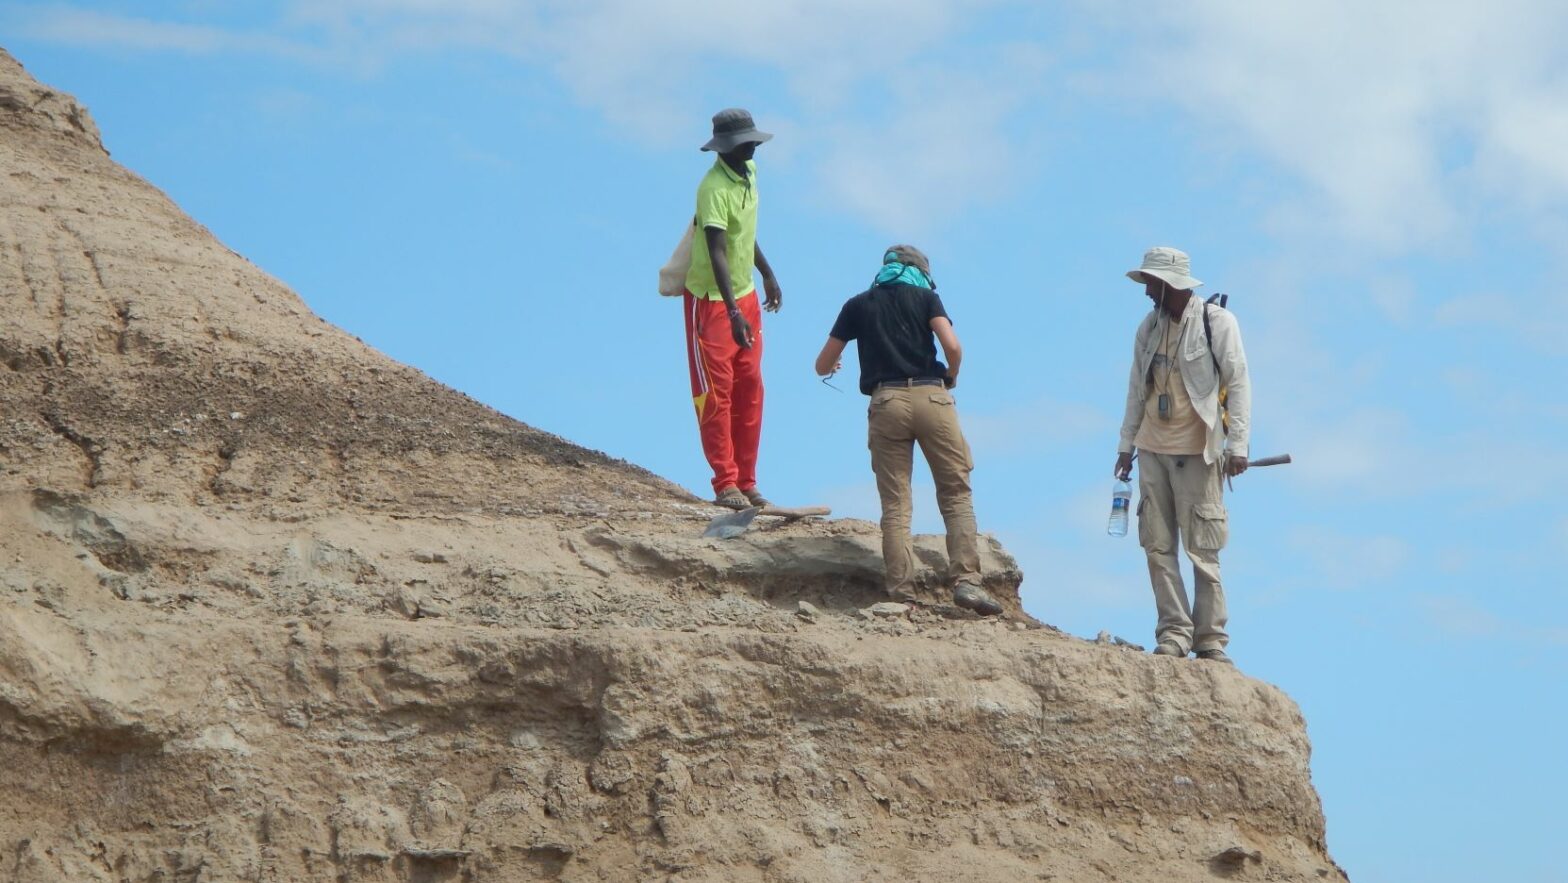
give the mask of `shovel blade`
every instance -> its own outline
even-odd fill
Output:
[[[762,511],[760,507],[752,507],[746,509],[724,513],[712,519],[703,533],[703,537],[714,537],[727,539],[744,534],[758,513]]]

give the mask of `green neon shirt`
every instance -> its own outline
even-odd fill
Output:
[[[747,176],[739,175],[720,158],[702,179],[697,191],[695,220],[698,229],[693,232],[692,255],[685,286],[695,297],[712,300],[722,300],[715,277],[704,228],[716,228],[724,230],[732,293],[737,299],[753,292],[758,199],[755,161],[747,161]]]

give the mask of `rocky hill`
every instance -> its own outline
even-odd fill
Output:
[[[298,296],[225,247],[150,185],[111,161],[87,111],[0,52],[0,794],[0,879],[11,881],[748,881],[1149,881],[1345,879],[1328,857],[1301,713],[1281,691],[1225,667],[1164,659],[1067,637],[1021,613],[1016,565],[998,545],[986,549],[986,583],[1009,607],[997,622],[946,607],[925,572],[931,605],[873,614],[881,571],[874,526],[852,520],[763,526],[731,541],[699,537],[713,509],[657,476],[514,421],[387,358],[312,314]],[[940,543],[924,539],[925,562],[940,562]]]

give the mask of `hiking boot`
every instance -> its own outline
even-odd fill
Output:
[[[971,583],[959,583],[955,588],[953,598],[954,603],[961,608],[972,610],[982,616],[989,616],[1001,614],[1003,610],[1002,605],[983,589],[979,586]]]
[[[728,486],[718,492],[714,500],[714,504],[723,507],[738,510],[752,508],[752,503],[736,486]]]
[[[1167,641],[1161,641],[1152,653],[1154,655],[1167,656],[1179,658],[1185,658],[1187,654],[1178,645],[1173,642]]]
[[[765,508],[772,505],[770,501],[766,498],[754,487],[741,492],[747,499],[751,506]]]
[[[1233,661],[1226,653],[1223,649],[1214,648],[1206,650],[1198,651],[1195,654],[1198,659],[1227,664],[1234,665]]]

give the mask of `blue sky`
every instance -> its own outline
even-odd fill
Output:
[[[1151,244],[1185,248],[1209,291],[1228,291],[1243,329],[1254,381],[1254,455],[1292,452],[1295,465],[1244,475],[1231,499],[1232,545],[1224,555],[1235,655],[1246,672],[1283,686],[1306,712],[1333,854],[1357,881],[1568,881],[1554,847],[1566,825],[1568,582],[1552,560],[1568,548],[1561,441],[1568,436],[1568,294],[1558,269],[1568,257],[1568,7],[1543,0],[1356,2],[898,0],[508,2],[504,0],[177,1],[158,3],[10,3],[0,10],[0,41],[43,81],[78,95],[94,112],[114,157],[164,190],[230,246],[291,285],[319,313],[385,351],[521,420],[639,463],[699,492],[707,488],[687,391],[679,310],[653,290],[710,157],[697,150],[718,107],[746,105],[777,138],[759,151],[763,244],[785,287],[785,311],[768,319],[762,488],[776,500],[875,518],[861,396],[821,386],[810,367],[841,302],[868,282],[884,245],[907,240],[926,249],[967,352],[959,408],[974,449],[977,515],[1023,562],[1025,604],[1035,616],[1086,637],[1104,629],[1150,645],[1154,614],[1140,549],[1103,533],[1132,332],[1148,303],[1123,275]],[[928,479],[917,503],[917,527],[940,530]]]

